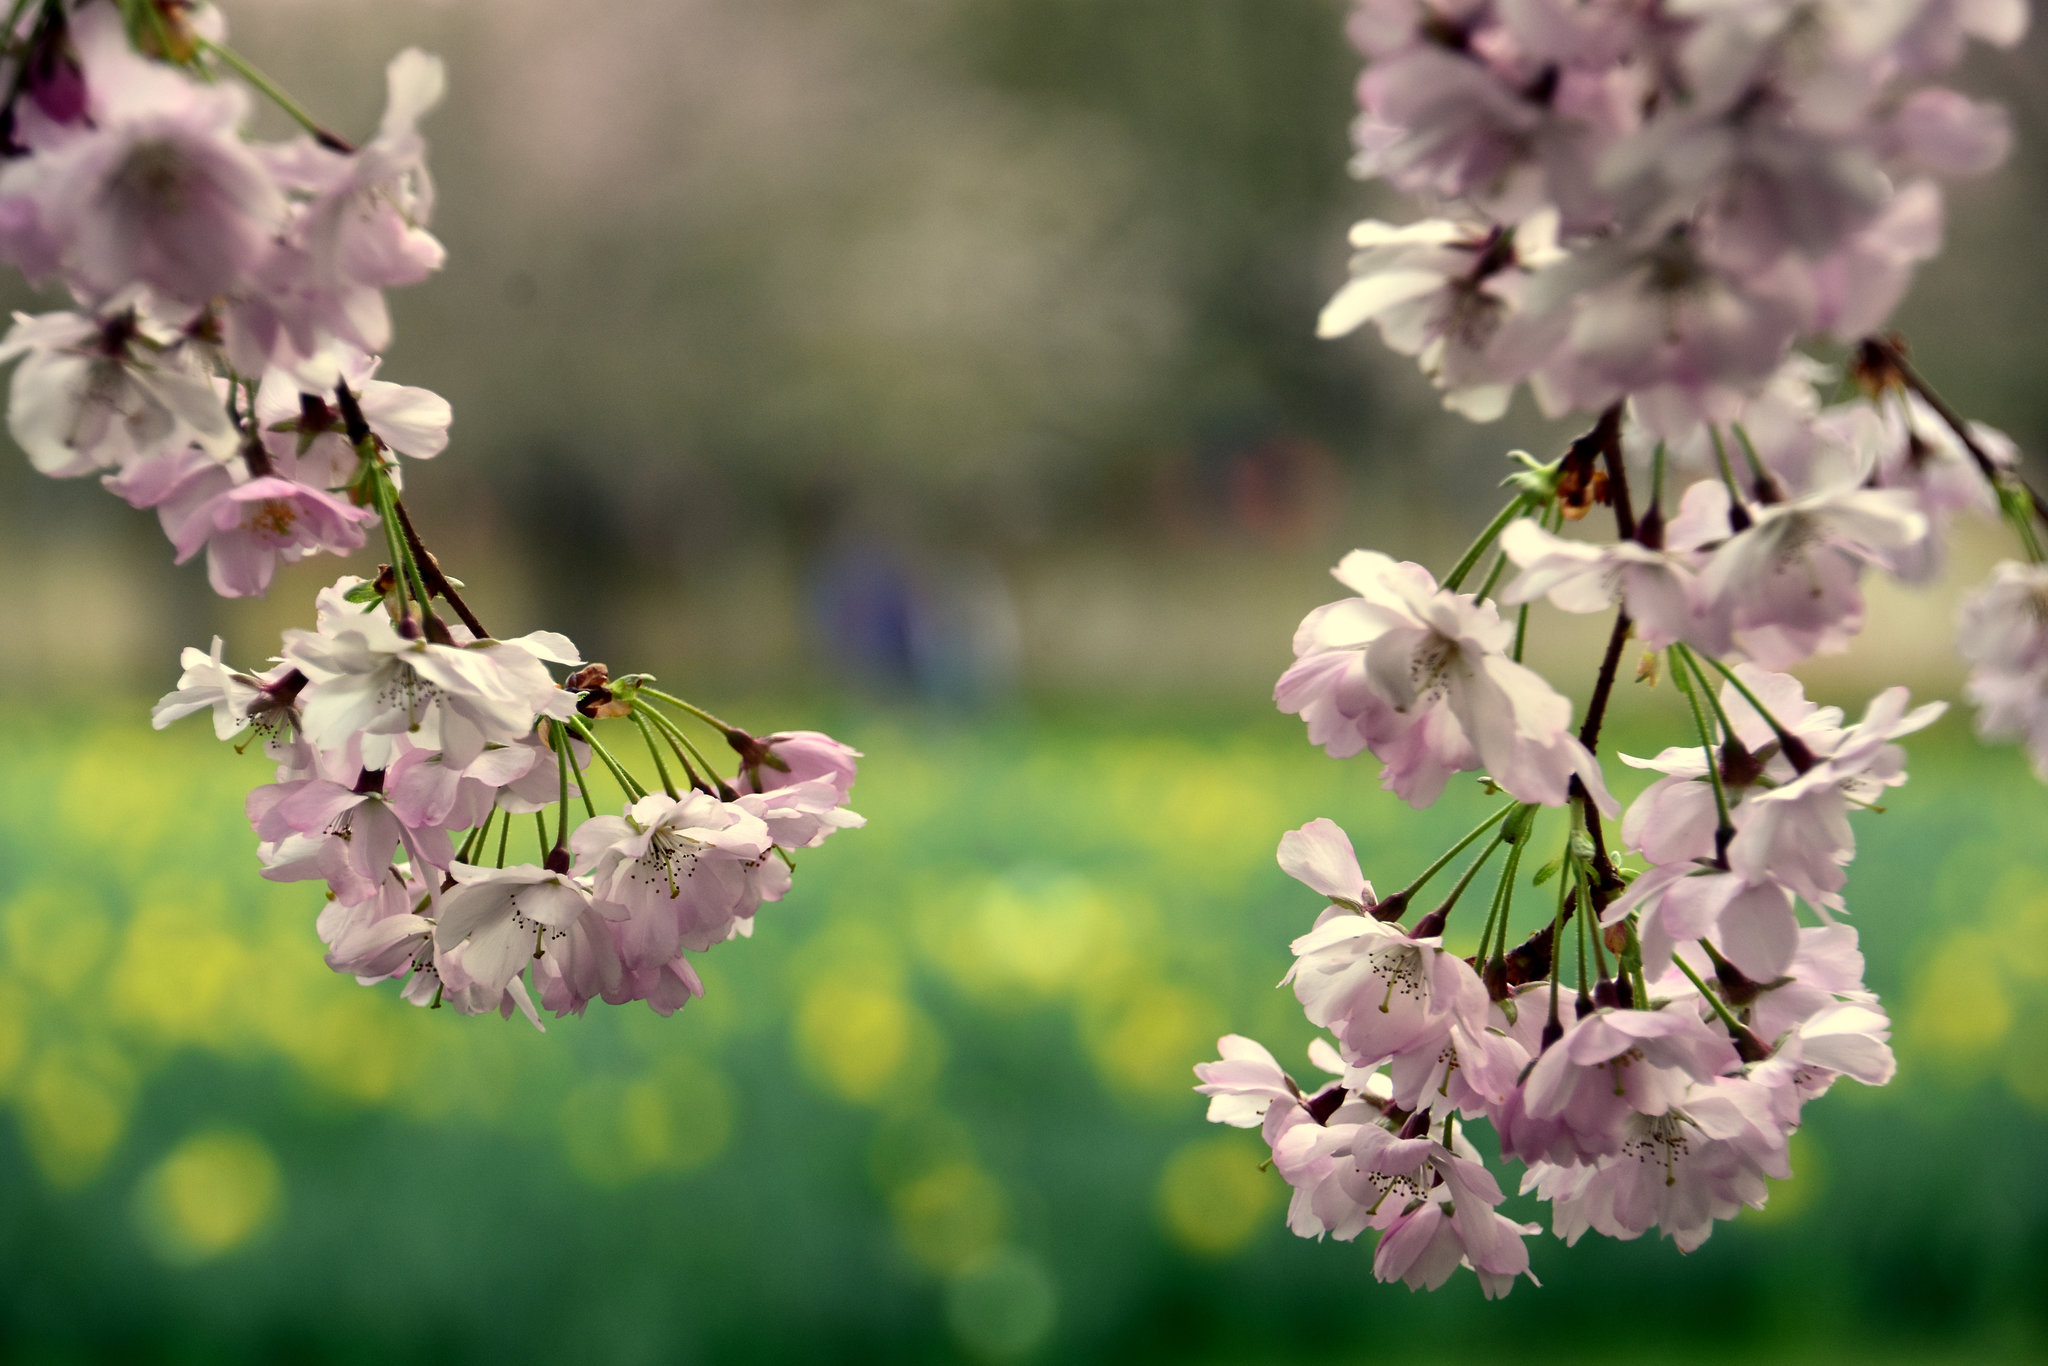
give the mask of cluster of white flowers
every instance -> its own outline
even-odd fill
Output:
[[[1387,789],[1422,808],[1464,771],[1512,799],[1398,893],[1377,897],[1341,829],[1322,819],[1282,838],[1280,865],[1331,903],[1294,948],[1290,982],[1319,1039],[1309,1060],[1336,1079],[1304,1089],[1253,1041],[1230,1035],[1199,1073],[1213,1121],[1264,1128],[1300,1236],[1379,1234],[1375,1274],[1433,1288],[1465,1265],[1494,1297],[1530,1271],[1526,1234],[1458,1123],[1486,1119],[1568,1243],[1590,1229],[1624,1240],[1657,1228],[1687,1251],[1782,1177],[1803,1106],[1842,1077],[1882,1085],[1893,1073],[1887,1016],[1869,990],[1843,895],[1855,846],[1850,817],[1906,778],[1900,739],[1943,713],[1886,688],[1853,725],[1784,671],[1845,646],[1865,625],[1864,575],[1927,580],[1958,513],[2004,516],[2026,554],[1965,605],[1961,640],[1984,733],[2023,736],[2048,778],[2048,576],[2036,524],[2048,510],[2023,483],[2011,441],[1959,415],[1925,383],[1896,337],[1875,335],[1940,236],[1941,198],[1931,176],[1988,171],[2010,142],[2003,112],[1929,83],[1974,39],[2010,45],[2028,20],[2023,0],[1906,0],[1879,6],[1775,0],[1358,0],[1351,33],[1365,55],[1355,169],[1424,198],[1434,218],[1355,228],[1353,274],[1322,315],[1325,336],[1372,322],[1470,417],[1498,417],[1525,381],[1544,412],[1598,414],[1592,428],[1549,465],[1521,456],[1511,499],[1441,582],[1422,566],[1357,550],[1335,572],[1353,595],[1308,615],[1274,696],[1334,758],[1373,753]],[[1670,678],[1685,742],[1628,764],[1660,775],[1622,814],[1596,757],[1602,723],[1630,638],[1649,650],[1638,676]],[[1615,615],[1584,717],[1522,658],[1534,604]],[[1530,881],[1557,883],[1535,926],[1509,933],[1523,863],[1546,807],[1567,809],[1561,846]],[[1496,852],[1507,851],[1469,956],[1445,949],[1446,923]],[[1850,397],[1824,400],[1837,374],[1797,348],[1814,340],[1849,347]],[[1414,900],[1460,853],[1479,847],[1441,901],[1425,912]],[[1613,509],[1612,542],[1562,534],[1599,503]]]
[[[388,560],[371,579],[349,575],[318,595],[315,630],[290,630],[270,669],[240,673],[213,651],[186,650],[180,687],[156,706],[156,725],[210,709],[220,739],[260,734],[277,772],[247,803],[268,879],[324,881],[329,900],[317,923],[332,967],[367,983],[401,977],[408,1000],[470,1012],[579,1013],[590,1000],[643,1000],[666,1015],[703,989],[688,956],[750,931],[756,909],[789,890],[792,852],[862,820],[846,808],[858,752],[813,731],[754,736],[632,674],[616,680],[552,631],[493,639],[421,540],[402,502],[402,458],[432,458],[448,444],[449,404],[430,392],[374,378],[391,330],[383,290],[422,281],[442,263],[419,121],[443,95],[440,61],[410,49],[389,64],[387,109],[375,136],[358,148],[325,130],[227,46],[219,12],[181,0],[30,0],[5,34],[0,259],[70,293],[72,309],[17,319],[0,352],[13,361],[8,426],[37,469],[56,478],[95,475],[134,507],[155,509],[181,564],[205,550],[213,589],[228,597],[264,593],[279,562],[361,550],[375,529]],[[306,129],[285,143],[247,138],[252,84]],[[642,782],[593,727],[626,720],[644,737],[658,782]],[[623,814],[599,816],[584,780],[599,761],[628,797]],[[736,774],[723,777],[685,727],[705,725],[737,754]],[[507,864],[514,816],[534,816],[532,862]]]

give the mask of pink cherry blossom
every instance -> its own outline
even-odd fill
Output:
[[[1785,1132],[1767,1089],[1740,1078],[1726,1078],[1689,1088],[1678,1104],[1658,1114],[1629,1113],[1624,1117],[1617,1151],[1584,1165],[1564,1166],[1538,1161],[1526,1171],[1522,1186],[1552,1203],[1554,1232],[1573,1245],[1589,1228],[1616,1239],[1633,1239],[1656,1227],[1688,1253],[1705,1241],[1716,1221],[1733,1217],[1743,1206],[1762,1207],[1769,1192],[1764,1178],[1789,1179]]]
[[[365,526],[376,521],[376,514],[334,494],[278,473],[251,474],[237,463],[225,465],[196,447],[139,462],[108,481],[108,486],[134,506],[155,509],[181,565],[205,549],[210,582],[215,592],[225,597],[260,596],[267,591],[277,565],[318,553],[348,554],[365,544]],[[273,468],[266,456],[261,467]]]
[[[1962,603],[1957,634],[1958,649],[1972,667],[1965,691],[1977,708],[1976,731],[1987,739],[2021,739],[2033,758],[2036,773],[2048,782],[2048,566],[2008,561],[1998,564],[1985,584]]]
[[[296,742],[296,698],[305,681],[290,665],[279,663],[263,673],[251,675],[230,669],[223,662],[224,641],[216,635],[208,653],[188,647],[181,653],[182,672],[177,690],[162,697],[152,710],[152,726],[160,731],[176,720],[206,709],[212,712],[216,738],[226,741],[251,728],[264,738],[273,758],[283,761]]]
[[[819,731],[775,732],[756,741],[781,767],[769,762],[743,762],[736,786],[741,793],[762,792],[818,780],[826,781],[837,790],[842,802],[849,796],[856,780],[861,752]]]
[[[427,913],[435,908],[433,885],[414,882],[406,872],[395,866],[386,869],[375,893],[359,901],[330,900],[320,913],[316,929],[328,949],[325,961],[333,971],[349,974],[366,984],[408,974],[431,959],[434,922]]]
[[[72,287],[89,297],[106,298],[139,283],[187,304],[198,305],[240,287],[261,264],[285,218],[286,201],[277,183],[237,132],[248,113],[247,91],[234,83],[201,85],[167,66],[146,61],[129,50],[121,18],[113,6],[90,6],[73,16],[71,30],[91,95],[90,120],[52,133],[0,173],[0,202],[24,203],[54,251],[54,265]],[[38,261],[23,265],[38,275]]]
[[[585,882],[537,865],[524,864],[489,870],[458,863],[450,870],[457,885],[441,897],[434,935],[443,979],[453,986],[473,986],[487,993],[500,993],[536,959],[554,955],[566,979],[577,982],[587,977],[619,980],[617,956],[602,928],[588,923],[602,917]]]
[[[1541,1052],[1525,1081],[1519,1110],[1503,1114],[1499,1126],[1504,1150],[1527,1160],[1582,1161],[1614,1154],[1625,1141],[1625,1124],[1630,1115],[1661,1116],[1680,1100],[1692,1083],[1710,1080],[1739,1063],[1733,1043],[1686,1008],[1669,1007],[1659,1010],[1601,1008],[1567,1023],[1563,1037]]]
[[[32,317],[20,313],[0,346],[0,363],[20,358],[10,382],[8,429],[39,472],[55,477],[76,477],[107,468],[121,468],[195,444],[222,458],[232,449],[233,437],[220,393],[187,350],[130,300],[97,315],[61,311]]]
[[[1745,815],[1728,850],[1731,869],[1755,882],[1769,876],[1817,905],[1834,905],[1846,879],[1842,869],[1854,854],[1854,838],[1847,819],[1851,806],[1872,806],[1886,788],[1905,783],[1904,750],[1892,741],[1928,726],[1946,710],[1946,703],[1930,703],[1907,712],[1908,690],[1894,686],[1871,701],[1862,720],[1840,733],[1830,751],[1790,781],[1757,793],[1744,804]]]
[[[1277,852],[1278,864],[1285,873],[1337,904],[1355,910],[1376,904],[1372,885],[1364,877],[1349,837],[1334,821],[1319,817],[1300,828],[1282,835]]]
[[[1433,803],[1452,773],[1482,766],[1499,786],[1522,801],[1561,806],[1573,777],[1583,782],[1604,810],[1616,810],[1597,765],[1569,729],[1571,706],[1537,674],[1507,656],[1514,632],[1491,605],[1439,589],[1426,569],[1369,551],[1353,551],[1334,573],[1360,596],[1321,607],[1304,620],[1295,637],[1296,663],[1280,678],[1274,693],[1281,710],[1302,715],[1311,739],[1334,757],[1348,757],[1368,747],[1384,761],[1383,785],[1419,808]]]
[[[1863,626],[1865,605],[1858,581],[1865,565],[1890,566],[1898,556],[1913,552],[1929,533],[1928,521],[1909,492],[1864,488],[1860,478],[1814,491],[1796,500],[1747,509],[1750,525],[1732,534],[1715,552],[1699,578],[1705,610],[1724,619],[1733,644],[1766,669],[1785,669],[1816,653],[1838,653]]]
[[[762,901],[778,900],[789,884],[787,867],[769,853],[774,839],[762,818],[706,793],[691,791],[676,799],[653,793],[630,806],[622,816],[599,816],[580,825],[570,838],[578,870],[591,878],[598,901],[619,911],[622,956],[632,966],[666,962],[682,948],[701,951],[749,929],[751,917]]]
[[[416,125],[441,99],[446,79],[440,60],[410,48],[393,59],[387,71],[388,105],[376,137],[359,149],[345,153],[306,137],[262,152],[279,181],[305,196],[256,284],[230,311],[235,350],[246,360],[259,357],[284,365],[311,360],[334,342],[374,353],[389,345],[391,329],[382,289],[418,283],[441,266],[446,252],[426,228],[433,209],[433,188],[425,166],[425,145]]]
[[[323,372],[317,392],[306,392],[309,376],[277,369],[267,371],[258,389],[254,409],[256,424],[274,459],[295,459],[305,480],[331,489],[354,481],[361,457],[347,439],[334,392],[336,383],[347,384],[372,434],[388,449],[415,459],[431,458],[447,447],[453,411],[446,400],[426,389],[378,381],[379,358],[348,350],[323,353],[334,364],[332,373]]]
[[[1556,215],[1551,212],[1510,230],[1447,220],[1429,220],[1399,228],[1372,219],[1356,224],[1351,231],[1352,277],[1326,305],[1316,324],[1318,336],[1336,338],[1372,321],[1391,350],[1417,357],[1425,373],[1447,393],[1446,405],[1480,421],[1500,417],[1516,384],[1528,375],[1554,345],[1562,324],[1533,319],[1518,310],[1529,272],[1555,259]]]
[[[1676,641],[1697,639],[1703,630],[1696,580],[1686,556],[1648,547],[1632,540],[1599,545],[1567,540],[1524,518],[1510,524],[1501,534],[1500,546],[1523,572],[1499,595],[1504,606],[1545,598],[1567,612],[1590,613],[1611,610],[1618,600],[1626,606],[1639,637],[1648,648],[1661,648]]]
[[[1352,1066],[1366,1066],[1408,1051],[1440,1052],[1454,1018],[1462,1018],[1470,1034],[1486,1029],[1487,998],[1484,986],[1468,963],[1443,948],[1441,936],[1413,937],[1396,926],[1334,907],[1291,946],[1297,960],[1282,982],[1292,984],[1310,1022],[1333,1032]]]
[[[556,633],[538,632],[510,640],[447,644],[402,636],[382,610],[366,612],[344,597],[361,580],[346,578],[321,593],[320,629],[286,631],[284,655],[310,679],[300,704],[305,733],[316,745],[332,749],[359,735],[365,738],[365,760],[381,768],[393,755],[393,739],[404,735],[416,747],[441,749],[459,766],[468,764],[489,744],[511,745],[529,734],[539,716],[567,717],[574,705],[547,670],[545,662],[576,663],[574,645]]]

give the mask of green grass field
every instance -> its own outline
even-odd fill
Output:
[[[1796,1179],[1687,1259],[1667,1244],[1536,1243],[1537,1287],[1489,1307],[1466,1278],[1432,1297],[1371,1282],[1367,1247],[1299,1243],[1280,1224],[1284,1193],[1255,1136],[1206,1126],[1189,1070],[1226,1030],[1254,1034],[1297,1063],[1309,1033],[1278,979],[1317,906],[1271,860],[1278,833],[1319,814],[1345,822],[1382,885],[1401,882],[1484,810],[1470,785],[1419,816],[1378,792],[1368,767],[1324,760],[1285,718],[1014,719],[977,725],[882,711],[828,718],[869,755],[854,803],[872,822],[803,857],[791,899],[762,911],[755,936],[702,959],[708,997],[665,1022],[639,1006],[531,1027],[418,1010],[325,971],[312,927],[318,891],[259,881],[241,799],[265,771],[191,723],[175,730],[13,711],[0,756],[0,1356],[26,1361],[947,1360],[1329,1361],[1480,1347],[1505,1360],[2038,1359],[2048,1345],[2040,1281],[2048,1269],[2048,796],[2010,751],[1978,751],[1952,722],[1914,746],[1914,778],[1884,814],[1862,817],[1849,901],[1897,1027],[1902,1077],[1881,1093],[1842,1083],[1795,1141]],[[1605,1327],[1619,1302],[1652,1306],[1655,1340]]]

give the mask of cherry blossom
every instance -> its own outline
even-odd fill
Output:
[[[1507,655],[1514,631],[1490,605],[1439,588],[1426,568],[1368,551],[1353,551],[1333,573],[1360,596],[1321,607],[1304,620],[1295,637],[1296,664],[1275,685],[1280,709],[1304,716],[1311,740],[1338,758],[1369,748],[1384,761],[1383,785],[1418,807],[1433,803],[1452,773],[1484,766],[1495,783],[1523,801],[1561,805],[1574,777],[1594,793],[1604,809],[1615,810],[1597,765],[1569,729],[1571,706],[1538,675]]]
[[[8,421],[11,433],[39,472],[55,477],[75,477],[196,446],[222,459],[231,447],[233,435],[214,383],[173,333],[151,320],[132,299],[98,314],[59,312],[33,316],[20,314],[0,346],[0,364],[20,357],[10,382]]]

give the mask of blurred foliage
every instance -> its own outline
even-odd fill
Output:
[[[1482,1347],[1499,1359],[2038,1359],[2048,1337],[2036,1285],[2048,1266],[2047,1136],[2048,862],[2033,839],[2048,799],[2012,754],[1975,750],[1948,726],[1914,747],[1914,777],[1885,814],[1863,818],[1850,902],[1898,1028],[1902,1078],[1881,1092],[1846,1084],[1811,1108],[1793,1154],[1798,1177],[1687,1259],[1664,1243],[1536,1245],[1537,1287],[1486,1307],[1468,1280],[1428,1297],[1370,1281],[1368,1248],[1293,1240],[1256,1136],[1204,1125],[1189,1070],[1226,1030],[1254,1034],[1297,1067],[1308,1033],[1278,976],[1316,907],[1272,865],[1275,833],[1326,813],[1353,830],[1369,872],[1399,882],[1482,809],[1470,789],[1419,815],[1372,789],[1370,770],[1311,752],[1286,717],[1221,729],[1213,717],[1038,717],[967,730],[903,712],[830,717],[870,757],[855,798],[873,824],[804,856],[792,899],[763,910],[756,935],[701,959],[709,995],[667,1022],[637,1008],[530,1026],[416,1010],[324,971],[311,927],[317,891],[259,881],[239,805],[264,763],[211,742],[197,722],[160,735],[113,721],[50,727],[15,712],[0,748],[0,1201],[0,1357],[36,1361],[500,1360],[551,1357],[618,1362],[748,1359],[1327,1361]],[[1597,1328],[1618,1303],[1651,1308],[1652,1339]]]

